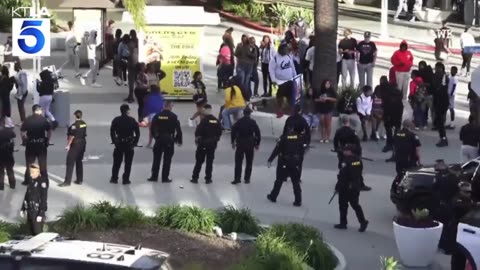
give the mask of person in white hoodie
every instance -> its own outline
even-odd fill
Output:
[[[366,128],[367,122],[369,122],[372,128],[371,137],[372,139],[376,138],[376,135],[374,127],[371,123],[372,100],[372,89],[369,85],[365,85],[362,90],[362,94],[358,97],[356,102],[357,112],[361,122],[361,126],[363,134],[363,141],[367,141],[368,139],[367,129]]]
[[[78,53],[78,49],[80,44],[77,40],[74,30],[74,25],[72,21],[68,22],[69,31],[67,34],[65,41],[65,44],[67,60],[62,64],[58,70],[59,75],[62,71],[68,64],[72,63],[75,70],[75,77],[79,78],[81,74],[79,67],[80,67],[80,63]]]
[[[465,51],[465,47],[472,46],[474,46],[476,42],[474,37],[471,33],[469,27],[466,27],[464,31],[465,32],[461,34],[460,39],[460,43],[462,51],[462,60],[463,58],[460,76],[466,76],[466,77],[470,76],[470,68],[473,55],[473,53]],[[465,71],[466,68],[466,73]]]
[[[95,30],[91,30],[89,34],[86,31],[84,38],[88,41],[86,47],[87,45],[87,53],[89,64],[89,70],[80,78],[82,85],[86,85],[86,79],[90,74],[92,78],[92,82],[91,87],[98,88],[103,87],[99,84],[96,83],[99,69],[99,63],[97,58],[96,57],[97,31]]]
[[[277,117],[279,118],[283,116],[283,98],[287,98],[288,106],[289,104],[291,109],[293,107],[292,100],[293,83],[292,79],[297,75],[295,68],[294,61],[288,52],[288,45],[282,44],[279,48],[277,54],[270,60],[269,67],[269,72],[272,82],[273,83],[278,85],[278,89],[276,97],[277,101]]]

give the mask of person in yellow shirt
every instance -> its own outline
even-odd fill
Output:
[[[225,89],[225,100],[224,107],[222,112],[222,116],[223,128],[226,130],[231,130],[232,122],[230,116],[233,115],[239,115],[246,106],[246,103],[241,90],[237,84],[233,83],[228,83]]]

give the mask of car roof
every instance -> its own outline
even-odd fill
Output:
[[[8,241],[0,244],[0,256],[15,256],[22,255],[34,258],[54,259],[63,260],[82,261],[92,263],[99,263],[119,266],[130,267],[137,261],[144,256],[153,257],[164,260],[170,256],[166,253],[152,249],[115,244],[89,241],[69,240],[65,240],[55,233],[43,233],[28,239]]]

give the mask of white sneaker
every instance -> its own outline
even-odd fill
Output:
[[[386,134],[384,134],[384,136],[383,134],[381,138],[384,140],[388,139],[387,138]]]
[[[86,84],[86,78],[82,76],[81,75],[80,80],[81,84],[85,86]]]
[[[410,22],[415,22],[416,18],[414,16],[413,18],[408,21]]]
[[[100,88],[103,86],[97,83],[93,83],[92,85],[91,83],[91,87],[96,88]]]
[[[195,121],[191,119],[188,119],[188,123],[189,127],[195,127]]]
[[[394,21],[399,21],[399,18],[394,18]]]
[[[15,126],[11,118],[10,117],[6,117],[5,120],[5,127],[8,128],[14,128]]]

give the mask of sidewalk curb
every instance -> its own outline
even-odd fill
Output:
[[[335,256],[338,260],[338,264],[335,268],[334,270],[345,270],[347,267],[347,263],[345,258],[343,254],[334,246],[327,242],[326,243],[334,254]]]

